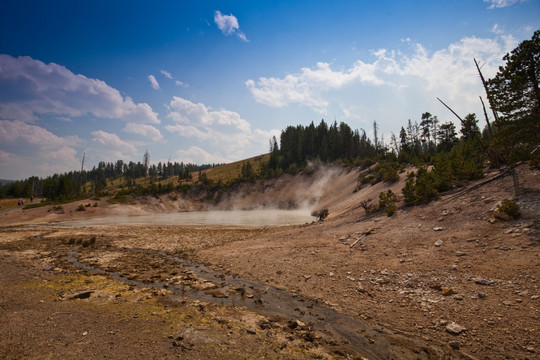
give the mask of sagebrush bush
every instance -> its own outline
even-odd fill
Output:
[[[505,200],[502,204],[498,206],[498,209],[511,217],[515,219],[520,217],[521,215],[519,208],[519,206],[515,201],[511,200]]]

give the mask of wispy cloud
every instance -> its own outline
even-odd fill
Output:
[[[229,35],[236,34],[243,42],[249,42],[244,32],[240,30],[238,20],[233,14],[227,15],[223,15],[220,11],[216,11],[214,15],[214,20],[218,27],[224,35]]]
[[[484,2],[488,3],[491,5],[487,8],[489,9],[502,8],[511,6],[517,3],[522,2],[529,1],[527,0],[484,0]]]
[[[161,70],[160,73],[164,76],[169,79],[172,79],[173,78],[171,73],[165,70]]]
[[[30,57],[14,57],[0,53],[0,109],[0,119],[7,119],[31,122],[37,120],[40,115],[53,114],[63,118],[70,118],[90,115],[99,118],[127,120],[148,123],[159,123],[158,115],[147,103],[134,103],[131,98],[122,96],[120,91],[111,87],[101,80],[88,78],[83,75],[76,75],[63,66],[53,63],[46,64]]]
[[[175,83],[175,85],[179,87],[183,87],[186,88],[190,86],[188,84],[178,80],[176,80]]]
[[[148,77],[147,77],[151,85],[154,90],[160,90],[160,86],[157,80],[154,75],[148,75]]]

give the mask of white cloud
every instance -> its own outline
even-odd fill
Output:
[[[175,153],[177,157],[175,161],[187,163],[201,164],[222,163],[227,163],[235,160],[236,159],[227,158],[218,153],[210,153],[199,147],[195,146],[191,146],[186,150],[179,150]]]
[[[82,140],[75,136],[60,137],[38,126],[20,121],[0,120],[0,142],[3,148],[0,152],[0,178],[15,179],[21,179],[35,175],[40,176],[49,175],[55,172],[65,172],[73,170],[79,163],[76,147],[82,145]]]
[[[189,85],[181,81],[177,80],[175,81],[175,85],[181,87],[185,87],[185,88],[189,87]]]
[[[96,164],[98,161],[113,162],[119,159],[134,159],[138,154],[136,147],[132,143],[122,140],[115,134],[106,132],[102,130],[98,130],[91,133],[93,137],[90,142],[88,148],[85,149],[89,165],[93,160]]]
[[[161,133],[158,129],[151,125],[134,123],[129,122],[123,130],[127,133],[137,134],[148,138],[154,141],[158,141],[164,139]]]
[[[106,132],[101,130],[98,130],[91,133],[93,137],[93,141],[105,146],[116,149],[121,149],[122,151],[126,151],[133,154],[137,152],[135,146],[127,142],[122,140],[115,134]]]
[[[489,78],[495,74],[503,56],[518,44],[514,37],[501,34],[492,39],[465,37],[443,49],[431,52],[420,44],[411,44],[412,50],[410,54],[384,49],[372,51],[374,58],[370,63],[358,60],[347,69],[334,70],[328,63],[319,63],[313,68],[303,68],[297,73],[287,75],[282,78],[262,77],[256,81],[251,79],[245,82],[257,102],[273,107],[283,107],[293,104],[303,105],[321,114],[328,114],[330,108],[339,107],[347,118],[355,118],[370,123],[375,119],[394,120],[401,107],[403,117],[411,116],[407,113],[413,102],[429,105],[437,96],[461,104],[462,109],[470,109],[479,102],[478,95],[484,95],[473,60],[475,58],[485,63],[483,70],[485,76]]]
[[[324,95],[329,91],[335,89],[339,89],[353,82],[375,85],[382,85],[386,82],[376,74],[377,70],[380,70],[381,66],[380,61],[385,60],[382,52],[378,52],[379,59],[371,64],[358,60],[353,65],[350,69],[343,71],[339,70],[335,71],[331,69],[329,63],[319,62],[315,68],[302,68],[299,74],[290,74],[281,79],[272,77],[272,78],[261,77],[257,82],[251,79],[245,82],[247,87],[251,91],[257,102],[273,107],[282,107],[294,103],[305,105],[311,107],[316,111],[324,114],[329,104]]]
[[[160,90],[160,86],[157,80],[154,75],[148,75],[148,77],[147,77],[151,85],[154,90]]]
[[[166,78],[171,79],[173,78],[171,73],[165,70],[161,70],[161,72],[160,70],[161,74],[165,76]]]
[[[183,137],[196,140],[208,151],[214,151],[214,155],[219,154],[232,160],[251,155],[250,151],[258,153],[267,151],[267,145],[270,138],[274,135],[279,136],[279,130],[264,131],[259,129],[253,130],[249,122],[241,117],[238,113],[224,109],[215,110],[202,103],[195,103],[179,97],[173,97],[169,105],[169,112],[167,116],[175,124],[165,126],[165,130],[178,134]]]
[[[41,114],[53,114],[63,118],[69,118],[89,115],[100,118],[128,120],[132,121],[135,117],[138,122],[151,123],[159,123],[158,114],[152,111],[151,107],[145,103],[134,103],[132,99],[128,97],[124,98],[118,90],[111,87],[101,80],[88,78],[83,75],[76,75],[63,66],[53,63],[46,64],[41,61],[26,57],[14,57],[0,53],[0,119],[18,120],[29,122],[36,121]]]
[[[245,42],[248,42],[246,35],[240,30],[238,20],[233,14],[227,15],[223,15],[220,11],[216,11],[214,15],[214,20],[218,27],[224,35],[231,35],[235,33],[239,38]]]
[[[484,0],[484,2],[488,3],[491,5],[487,8],[489,9],[500,8],[508,7],[513,5],[519,2],[524,2],[528,0]]]

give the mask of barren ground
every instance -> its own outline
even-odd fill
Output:
[[[323,222],[281,227],[116,225],[88,227],[61,226],[56,222],[92,217],[201,207],[183,200],[152,199],[136,206],[109,205],[102,199],[82,213],[74,210],[81,204],[97,202],[93,200],[63,205],[63,210],[53,210],[51,206],[28,210],[13,208],[0,211],[0,358],[76,359],[81,357],[126,359],[169,358],[203,359],[210,358],[253,358],[484,359],[536,359],[540,357],[540,173],[525,166],[518,168],[521,192],[517,199],[524,217],[508,221],[494,218],[492,210],[499,201],[515,196],[511,177],[502,177],[467,191],[449,194],[426,206],[399,209],[390,219],[382,212],[366,217],[358,202],[375,197],[389,186],[383,183],[354,192],[358,172],[331,172],[329,184],[327,178],[314,176],[311,180],[292,178],[246,188],[241,195],[224,199],[221,207],[249,207],[256,202],[298,203],[298,189],[303,189],[305,200],[319,188],[326,189],[318,206],[330,208],[330,217]],[[399,195],[402,182],[390,187]]]

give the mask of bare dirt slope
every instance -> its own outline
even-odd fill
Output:
[[[330,208],[327,221],[297,226],[259,228],[134,225],[130,226],[68,227],[55,225],[54,221],[112,214],[187,208],[186,201],[164,198],[128,208],[109,205],[103,201],[81,213],[76,211],[78,203],[64,205],[61,212],[45,208],[29,210],[13,209],[0,213],[0,358],[77,358],[81,356],[123,358],[287,358],[536,359],[540,352],[540,221],[540,189],[539,172],[524,166],[518,168],[521,192],[517,199],[525,217],[507,222],[493,217],[493,210],[500,201],[515,196],[512,178],[489,173],[484,181],[425,206],[399,209],[390,219],[382,212],[366,217],[358,202],[368,199],[376,200],[379,192],[388,190],[389,184],[379,184],[354,192],[358,171],[337,170],[311,178],[291,177],[278,183],[257,184],[223,200],[223,207],[254,207],[253,204],[300,204],[302,199],[313,205],[312,198],[320,199],[317,206]],[[402,182],[391,186],[399,195]]]

